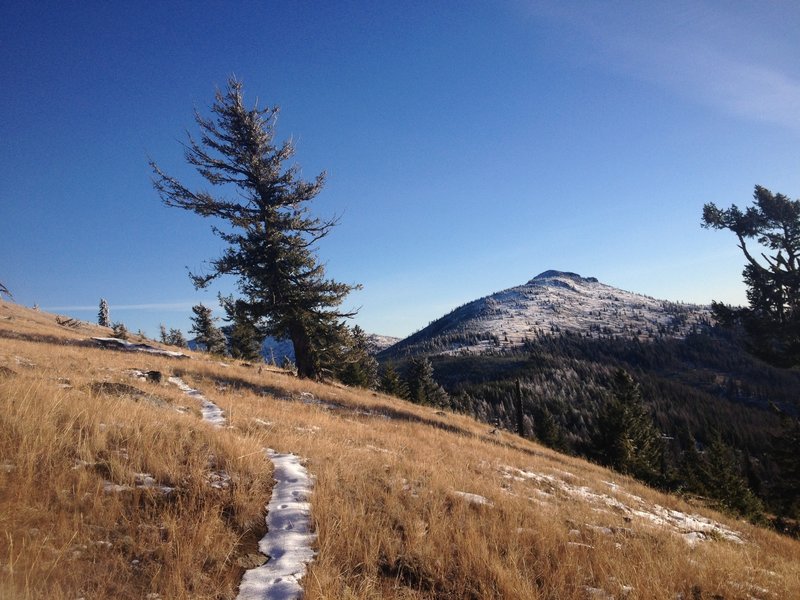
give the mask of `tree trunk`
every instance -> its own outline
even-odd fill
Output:
[[[316,367],[314,363],[310,341],[306,331],[300,324],[290,327],[290,335],[293,345],[298,376],[302,378],[311,379],[317,379],[318,375]]]

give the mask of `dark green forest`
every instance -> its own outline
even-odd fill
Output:
[[[648,441],[648,450],[657,447],[657,458],[649,470],[631,473],[657,487],[703,497],[719,508],[758,519],[777,514],[776,525],[785,530],[798,515],[798,485],[791,484],[796,460],[785,459],[800,410],[800,371],[773,367],[744,351],[735,331],[710,326],[701,328],[682,339],[593,339],[566,332],[529,341],[521,347],[483,355],[459,356],[429,355],[436,380],[448,393],[448,408],[472,415],[493,425],[516,431],[516,381],[520,380],[525,434],[557,449],[584,456],[626,472],[626,465],[616,464],[608,458],[610,406],[620,396],[614,381],[620,372],[628,374],[634,386],[634,401],[640,401],[655,440]],[[410,360],[383,358],[384,365],[405,374]],[[642,432],[626,432],[627,439],[642,439]]]

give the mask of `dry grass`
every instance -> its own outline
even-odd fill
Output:
[[[52,316],[0,303],[0,598],[88,598],[233,598],[243,565],[252,559],[271,485],[270,466],[260,449],[267,447],[304,456],[316,480],[312,503],[318,554],[304,581],[307,599],[384,598],[666,598],[800,598],[800,543],[684,503],[588,463],[559,454],[458,415],[444,414],[371,393],[301,381],[284,374],[205,359],[178,360],[85,347],[80,340],[105,333],[90,325],[75,329],[57,326]],[[642,516],[645,506],[656,505],[686,512],[701,512],[741,534],[742,545],[712,533],[709,539],[691,546],[674,528],[655,525]],[[196,406],[173,386],[134,379],[128,369],[156,370],[182,377],[225,410],[231,426],[218,430],[200,421]],[[136,486],[145,472],[172,492]],[[213,487],[223,473],[231,478],[229,487]]]

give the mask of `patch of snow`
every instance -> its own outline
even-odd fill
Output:
[[[589,529],[595,532],[603,535],[610,536],[614,534],[614,531],[610,528],[605,526],[601,526],[589,524],[584,525]]]
[[[86,461],[82,459],[76,459],[75,463],[71,469],[76,470],[86,467],[93,467],[97,465],[97,462],[92,462]]]
[[[567,545],[573,547],[584,548],[589,549],[593,549],[596,548],[592,545],[584,543],[576,542],[568,542]]]
[[[147,344],[141,343],[138,344],[117,338],[110,337],[93,337],[90,339],[105,348],[112,348],[125,351],[142,352],[158,355],[180,358],[189,358],[189,356],[180,352],[164,350]]]
[[[103,488],[106,493],[118,493],[128,491],[135,489],[148,489],[157,491],[165,495],[172,493],[175,488],[168,486],[159,484],[152,475],[145,473],[137,473],[134,477],[134,486],[123,484],[118,484],[108,481],[104,481]]]
[[[308,404],[318,404],[322,402],[318,400],[313,394],[309,392],[301,392],[299,396],[302,402]]]
[[[223,410],[218,406],[206,398],[201,392],[196,389],[192,388],[180,378],[173,376],[167,380],[176,386],[187,395],[194,398],[200,402],[201,406],[201,412],[204,420],[218,427],[224,426],[226,422]]]
[[[16,364],[21,366],[28,367],[32,368],[36,366],[36,364],[26,358],[21,356],[15,355],[14,357]]]
[[[597,588],[589,586],[583,586],[588,598],[600,600],[614,600],[614,596],[610,594],[601,588]]]
[[[129,485],[124,485],[116,484],[112,482],[108,481],[104,481],[103,488],[105,492],[110,493],[117,493],[131,490],[134,488]]]
[[[616,483],[605,482],[615,493],[624,497],[626,502],[607,494],[597,492],[586,486],[578,486],[553,475],[532,472],[508,466],[500,466],[503,476],[511,475],[516,481],[520,478],[530,480],[595,506],[609,508],[630,518],[634,517],[658,527],[666,528],[680,535],[691,546],[703,541],[717,537],[738,544],[743,544],[741,533],[733,530],[709,518],[665,508],[657,504],[649,504],[642,498],[626,491]],[[595,512],[603,512],[601,508]]]
[[[317,535],[311,532],[310,506],[308,498],[312,490],[312,479],[295,454],[280,454],[268,448],[267,456],[273,462],[275,483],[269,504],[266,521],[268,531],[259,543],[259,551],[268,556],[269,560],[266,564],[246,571],[242,579],[237,600],[291,600],[301,598],[304,593],[299,582],[305,574],[306,565],[313,560],[315,553],[311,547]]]
[[[231,483],[231,478],[225,471],[213,471],[205,475],[210,487],[217,489],[226,489],[230,487]]]
[[[466,492],[462,491],[453,491],[454,494],[461,497],[468,502],[472,504],[491,506],[493,506],[493,502],[486,498],[480,495]]]
[[[313,425],[309,427],[302,427],[298,426],[294,428],[297,431],[303,433],[316,434],[320,429],[319,425],[317,426]]]

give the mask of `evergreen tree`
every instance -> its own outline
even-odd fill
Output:
[[[379,383],[377,362],[370,352],[366,334],[357,324],[349,333],[349,337],[343,359],[343,363],[340,367],[338,374],[339,381],[348,385],[371,389],[376,388]]]
[[[262,337],[254,323],[250,320],[246,307],[241,300],[235,300],[231,297],[220,297],[220,302],[226,313],[226,321],[231,322],[228,337],[231,357],[247,361],[261,361],[261,355]]]
[[[791,366],[800,364],[800,200],[793,201],[781,194],[775,194],[760,186],[756,186],[754,194],[755,205],[747,208],[744,212],[734,205],[724,211],[712,203],[704,205],[702,223],[703,228],[727,229],[735,234],[746,261],[743,275],[750,307],[733,308],[714,301],[713,308],[720,323],[728,326],[741,325],[745,331],[751,352],[779,366]],[[767,249],[774,254],[761,253],[761,261],[748,246],[750,242]]]
[[[274,139],[278,108],[245,108],[240,81],[230,78],[225,92],[218,91],[212,108],[215,118],[209,119],[196,114],[195,119],[202,133],[199,141],[190,136],[185,151],[186,158],[211,185],[233,188],[228,198],[221,198],[204,191],[194,192],[166,174],[153,161],[154,184],[164,203],[227,222],[227,230],[213,226],[213,231],[229,245],[221,257],[211,262],[211,272],[207,275],[191,275],[195,286],[202,288],[221,275],[236,276],[248,318],[262,328],[262,334],[292,340],[299,376],[309,378],[319,378],[331,362],[324,353],[338,349],[342,336],[342,320],[353,315],[338,308],[353,287],[325,278],[325,270],[314,254],[314,245],[336,225],[336,219],[322,220],[310,216],[308,203],[320,193],[324,183],[324,173],[311,182],[303,181],[296,166],[285,167],[285,163],[295,152],[290,140],[278,145]]]
[[[126,340],[129,338],[129,333],[124,323],[120,322],[116,322],[111,325],[112,331],[112,336],[119,339]]]
[[[224,335],[215,324],[216,318],[212,317],[212,310],[202,304],[191,307],[193,312],[191,333],[194,333],[196,342],[204,347],[207,352],[214,354],[225,354],[226,350],[226,340]]]
[[[660,478],[661,460],[663,449],[660,435],[643,404],[639,387],[628,373],[621,369],[615,373],[612,385],[612,398],[607,401],[600,413],[595,441],[595,449],[603,463],[623,473],[632,475],[649,482],[655,482]]]
[[[103,298],[101,298],[99,303],[98,322],[99,325],[105,327],[110,327],[111,325],[110,317],[109,312],[109,307],[107,301]]]
[[[449,401],[449,397],[446,391],[438,384],[434,378],[433,366],[427,357],[415,357],[411,359],[408,371],[407,382],[409,393],[409,399],[415,403],[442,407],[448,405]]]
[[[9,298],[13,298],[13,296],[6,286],[4,284],[0,283],[0,296],[5,295],[9,297]]]
[[[677,485],[681,488],[687,491],[703,495],[708,495],[708,490],[706,484],[705,466],[701,455],[697,448],[697,443],[687,426],[681,430],[679,437],[680,446],[683,449],[678,464],[678,472],[676,473]]]
[[[774,437],[772,451],[778,470],[778,474],[773,485],[773,493],[781,515],[789,518],[800,519],[800,420],[785,417],[785,423],[782,431]]]
[[[388,365],[382,369],[380,376],[380,381],[379,390],[384,393],[403,399],[409,399],[409,391],[408,386],[405,382],[391,365]]]
[[[724,443],[719,435],[715,433],[704,457],[705,467],[703,473],[705,485],[708,495],[718,501],[723,509],[741,515],[756,519],[762,516],[763,510],[762,504],[749,488],[745,479],[740,473],[739,463],[736,459],[734,451]]]
[[[159,330],[160,336],[159,338],[161,343],[165,344],[169,344],[168,339],[169,339],[168,334],[166,327],[163,323],[159,323]]]
[[[555,420],[545,406],[538,406],[534,411],[534,433],[537,439],[543,444],[551,448],[562,449],[566,446],[563,435]]]
[[[170,328],[169,333],[167,337],[167,344],[183,348],[188,348],[188,343],[180,329]]]

